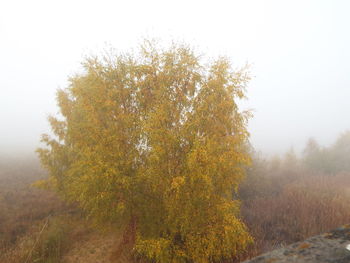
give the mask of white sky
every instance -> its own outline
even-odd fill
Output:
[[[47,116],[58,111],[55,100],[56,89],[65,87],[68,76],[78,71],[84,55],[98,52],[108,44],[121,51],[136,46],[142,38],[148,36],[167,41],[173,39],[187,42],[210,56],[222,54],[230,56],[237,67],[248,63],[252,64],[251,70],[254,77],[248,92],[249,101],[243,107],[255,108],[255,116],[250,122],[251,140],[255,148],[269,154],[282,153],[292,146],[297,150],[301,149],[308,137],[313,136],[322,144],[328,145],[342,132],[350,128],[350,0],[288,0],[174,1],[96,1],[79,0],[39,1],[0,0],[0,152],[33,151],[38,145],[40,134],[48,131]]]

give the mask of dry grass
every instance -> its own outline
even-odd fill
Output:
[[[55,194],[45,191],[29,187],[30,183],[44,176],[43,172],[38,168],[37,163],[21,163],[11,170],[11,163],[7,162],[2,167],[0,163],[0,262],[15,263],[24,263],[28,259],[27,263],[55,263],[62,262],[66,263],[113,262],[128,263],[133,262],[130,252],[129,244],[121,234],[114,231],[108,231],[102,232],[90,227],[90,223],[84,220],[80,214],[72,215],[72,208],[63,203]],[[254,167],[247,179],[242,185],[239,198],[242,199],[242,218],[249,228],[250,232],[255,239],[254,245],[250,247],[246,254],[241,256],[236,262],[243,260],[282,246],[329,230],[343,224],[350,222],[350,205],[348,201],[350,194],[350,174],[340,174],[335,176],[313,175],[306,174],[302,168],[296,166],[291,169],[275,166],[270,163],[259,164]],[[49,222],[44,229],[45,222]]]
[[[63,203],[55,194],[47,191],[37,189],[30,187],[30,183],[43,177],[44,175],[43,171],[38,167],[38,163],[32,160],[18,160],[15,162],[7,161],[0,164],[0,246],[0,252],[17,242],[18,238],[24,235],[31,230],[32,226],[38,223],[48,216],[61,213],[67,210],[68,206]],[[13,170],[10,168],[12,163]]]
[[[123,252],[124,259],[116,259],[112,257],[119,246],[121,235],[110,229],[102,231],[92,227],[92,223],[87,221],[77,209],[64,203],[52,192],[41,190],[30,186],[33,182],[46,176],[40,168],[38,162],[34,159],[0,159],[0,262],[13,263],[54,263],[63,262],[68,263],[129,262]]]
[[[63,244],[66,228],[54,221],[55,216],[69,212],[72,208],[63,203],[54,193],[34,188],[29,185],[35,181],[43,178],[45,174],[35,159],[3,159],[0,160],[0,262],[6,262],[10,263],[15,262],[32,262],[32,258],[35,258],[35,262],[51,262],[46,260],[61,253],[61,246],[55,246],[58,244]],[[46,221],[47,223],[47,229],[43,229],[42,235],[38,237],[41,228]],[[37,243],[32,251],[30,251],[35,242]],[[46,219],[51,218],[49,223]],[[31,252],[32,256],[28,257]]]
[[[73,247],[80,246],[84,243],[92,231],[92,230],[84,220],[80,216],[67,214],[48,218],[47,218],[38,224],[34,225],[31,230],[27,232],[27,234],[19,238],[15,245],[7,249],[0,258],[0,262],[17,263],[48,263],[71,262],[75,261],[66,261],[65,255],[71,251]]]
[[[350,175],[343,175],[333,176],[299,176],[295,177],[287,183],[281,186],[281,190],[277,193],[272,190],[270,195],[260,196],[243,201],[241,212],[243,218],[255,240],[254,246],[250,248],[245,257],[252,257],[267,251],[283,246],[332,229],[344,224],[350,222],[350,207],[348,190],[350,186]],[[275,180],[280,180],[280,178],[275,178]]]

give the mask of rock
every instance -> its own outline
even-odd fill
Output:
[[[350,263],[350,224],[349,224],[342,227],[321,235],[313,237],[301,242],[295,243],[284,248],[278,249],[264,254],[243,263]]]

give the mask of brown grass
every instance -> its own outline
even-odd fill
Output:
[[[18,160],[12,163],[13,170],[11,170],[10,161],[6,162],[2,167],[0,166],[1,175],[0,180],[0,252],[16,243],[17,240],[31,230],[32,226],[38,223],[48,216],[58,214],[68,209],[68,206],[61,201],[54,193],[30,187],[30,183],[43,177],[44,173],[40,169],[35,161],[31,160]]]
[[[327,231],[349,222],[350,220],[350,211],[349,196],[347,191],[350,186],[350,175],[342,175],[333,176],[299,176],[290,182],[282,186],[280,192],[276,194],[261,196],[244,201],[241,210],[243,218],[255,240],[255,244],[250,249],[245,256],[249,258],[265,252]]]
[[[0,161],[0,262],[15,263],[23,263],[29,257],[29,262],[75,262],[79,263],[98,262],[133,262],[133,258],[129,252],[134,241],[130,238],[135,236],[125,231],[124,235],[111,231],[101,232],[91,228],[90,223],[85,221],[80,214],[72,215],[75,209],[65,204],[53,193],[29,187],[30,183],[43,177],[44,173],[38,167],[36,163],[27,163],[13,164],[13,171],[9,162],[2,166]],[[292,168],[274,166],[270,163],[264,163],[254,167],[242,185],[239,198],[242,200],[241,215],[255,241],[245,254],[239,257],[236,262],[253,257],[264,252],[316,235],[350,222],[350,205],[348,201],[350,196],[350,174],[341,174],[330,176],[307,174],[299,165]],[[40,234],[49,215],[48,227]]]

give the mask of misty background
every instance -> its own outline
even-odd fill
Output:
[[[67,87],[67,78],[80,70],[84,56],[101,52],[107,46],[111,46],[120,51],[126,51],[138,45],[144,37],[155,37],[163,42],[182,41],[191,45],[203,54],[209,56],[228,55],[236,68],[251,63],[252,80],[247,93],[248,100],[241,104],[243,109],[254,109],[254,118],[250,120],[251,142],[256,149],[270,155],[283,153],[292,147],[298,152],[302,150],[308,138],[313,137],[326,146],[333,142],[340,133],[350,129],[350,88],[350,30],[350,2],[345,0],[303,0],[292,1],[270,0],[198,1],[67,1],[34,1],[5,0],[0,3],[0,153],[15,154],[19,152],[30,154],[39,146],[40,135],[49,131],[47,116],[58,112],[55,99],[56,89]]]

